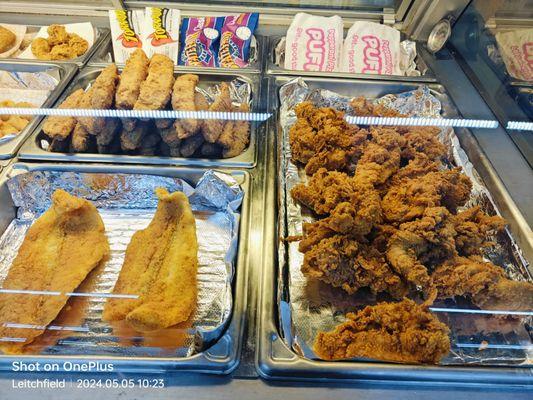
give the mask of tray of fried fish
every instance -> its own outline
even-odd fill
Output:
[[[88,110],[86,116],[48,116],[19,154],[22,159],[177,165],[205,166],[254,167],[256,160],[256,141],[261,124],[248,118],[237,120],[231,118],[234,113],[250,115],[259,109],[259,76],[211,71],[178,72],[169,58],[157,53],[150,58],[140,49],[132,54],[122,69],[111,63],[104,67],[88,66],[81,71],[57,103],[57,108]],[[98,110],[154,111],[153,118],[110,117],[106,118],[96,117]],[[185,118],[178,119],[162,118],[155,112],[166,110],[192,112]],[[203,115],[215,115],[223,119],[202,118]]]
[[[530,365],[531,335],[527,328],[533,314],[533,287],[528,263],[487,189],[458,140],[461,130],[408,126],[358,126],[348,123],[346,115],[401,117],[410,116],[458,117],[443,87],[437,84],[421,87],[415,84],[354,81],[348,85],[340,80],[278,78],[275,82],[280,98],[279,123],[280,191],[280,270],[289,272],[280,276],[280,324],[286,341],[295,353],[309,360],[374,360],[399,363],[453,365]]]
[[[3,81],[0,85],[3,91],[0,107],[12,108],[10,107],[34,108],[39,106],[46,107],[52,106],[76,73],[77,68],[72,65],[62,65],[51,62],[47,63],[35,63],[23,61],[8,62],[0,60],[0,71]],[[0,159],[9,159],[14,157],[24,142],[31,134],[38,125],[42,118],[38,115],[0,115]],[[38,102],[43,104],[34,104]]]
[[[15,163],[3,173],[0,185],[0,196],[3,207],[0,212],[0,368],[9,368],[10,362],[20,356],[61,360],[71,357],[82,363],[95,358],[113,364],[115,369],[184,369],[222,374],[232,371],[238,363],[242,333],[242,317],[245,304],[244,255],[238,252],[240,221],[247,219],[248,177],[246,172],[225,173],[221,171],[99,165],[31,164]]]

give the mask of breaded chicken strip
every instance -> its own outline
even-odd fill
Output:
[[[150,61],[147,78],[141,84],[138,98],[133,107],[136,110],[155,110],[164,109],[170,100],[172,89],[174,82],[174,65],[172,60],[166,56],[161,54],[154,54]]]
[[[223,157],[228,158],[235,157],[241,154],[247,147],[250,141],[250,121],[246,120],[239,121],[228,121],[226,124],[222,133],[216,142],[223,147]],[[234,111],[239,112],[249,112],[249,107],[247,104],[243,104]]]
[[[220,86],[220,93],[213,103],[209,107],[209,112],[230,112],[232,109],[232,103],[229,85],[224,81]],[[214,144],[222,133],[227,122],[227,120],[221,119],[206,119],[204,123],[203,135],[206,141]]]
[[[141,85],[147,77],[148,72],[149,60],[142,49],[136,49],[129,57],[126,61],[125,66],[120,76],[120,79],[115,96],[115,104],[117,109],[129,110],[133,108],[139,96]]]
[[[49,138],[53,139],[58,138],[64,140],[70,135],[76,125],[77,122],[75,117],[48,116],[43,125],[43,131]],[[73,109],[80,108],[81,103],[85,93],[83,89],[78,89],[72,93],[60,104],[58,108],[63,109]]]
[[[196,87],[199,81],[199,77],[196,75],[190,74],[186,74],[178,77],[174,83],[172,94],[172,109],[176,111],[196,111],[195,97]],[[192,136],[197,132],[199,124],[199,120],[194,118],[183,118],[176,121],[176,124],[180,124],[185,136],[179,137],[182,139]]]

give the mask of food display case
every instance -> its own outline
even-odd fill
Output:
[[[494,390],[526,396],[533,386],[532,354],[533,282],[533,220],[531,150],[533,16],[530,1],[424,0],[291,1],[187,2],[129,1],[6,1],[0,7],[0,27],[54,27],[26,44],[35,53],[44,39],[47,58],[57,46],[74,46],[84,23],[94,28],[93,41],[83,55],[57,61],[0,59],[0,71],[55,72],[58,83],[40,107],[0,106],[0,114],[34,117],[16,137],[0,146],[0,373],[15,380],[33,376],[12,368],[19,363],[60,366],[54,372],[62,377],[94,375],[96,383],[131,376],[178,381],[177,388],[157,386],[169,394],[193,386],[219,398],[238,397],[241,383],[248,382],[260,398],[296,385],[303,396],[354,396],[341,390],[369,385],[380,390],[393,383],[399,393],[410,388],[447,388],[437,398],[467,389],[475,398]],[[136,381],[126,388],[120,382],[105,388],[109,398],[118,398],[120,389],[141,390]],[[227,387],[218,387],[211,375],[223,375]],[[91,369],[92,365],[111,366],[111,371]]]

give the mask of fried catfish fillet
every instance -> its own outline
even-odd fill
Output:
[[[155,191],[159,199],[157,211],[148,227],[134,234],[127,249],[124,264],[112,293],[138,295],[138,300],[113,298],[105,304],[103,319],[107,321],[125,320],[134,329],[141,332],[160,330],[187,320],[195,307],[197,299],[197,287],[198,249],[195,220],[187,198],[182,192],[168,193],[165,189],[159,188]]]
[[[4,282],[3,289],[22,291],[36,291],[44,293],[12,293],[0,295],[0,337],[21,338],[25,340],[15,343],[3,343],[0,347],[7,353],[21,352],[23,346],[30,343],[45,332],[46,328],[56,317],[65,305],[69,297],[68,293],[74,292],[90,272],[108,258],[110,250],[103,222],[95,206],[88,201],[71,195],[58,189],[52,196],[52,206],[30,227]],[[29,325],[27,327],[13,327],[9,324]]]
[[[334,360],[354,358],[366,358],[405,363],[418,363],[437,364],[450,350],[449,329],[424,307],[410,300],[406,299],[397,303],[380,303],[374,306],[368,306],[359,312],[347,314],[347,320],[330,332],[319,332],[314,344],[314,350],[318,357],[325,360]]]

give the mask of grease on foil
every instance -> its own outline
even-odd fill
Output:
[[[220,338],[230,319],[232,307],[232,281],[234,273],[238,243],[239,210],[243,197],[243,192],[238,183],[229,175],[209,170],[203,175],[194,188],[182,179],[162,176],[133,174],[118,174],[41,171],[25,173],[13,176],[7,184],[17,210],[17,218],[13,220],[0,239],[0,287],[32,222],[49,208],[52,193],[60,188],[91,201],[97,208],[104,222],[111,249],[111,258],[96,275],[94,284],[90,292],[97,294],[88,298],[88,303],[77,323],[89,328],[88,332],[76,332],[59,341],[49,340],[41,351],[42,354],[185,357],[201,352]],[[123,263],[126,248],[133,234],[149,224],[155,212],[157,201],[154,191],[156,187],[163,187],[170,191],[183,191],[188,197],[195,216],[199,248],[198,289],[198,304],[189,324],[159,331],[149,340],[132,331],[120,331],[114,334],[111,326],[101,320],[101,315],[106,299],[96,295],[111,293]]]
[[[278,252],[280,264],[278,288],[279,322],[284,340],[299,354],[310,359],[317,359],[312,347],[318,331],[330,331],[345,320],[345,314],[382,300],[362,290],[351,296],[342,290],[305,277],[300,270],[304,255],[298,251],[298,242],[292,242],[280,247]],[[497,317],[472,314],[439,312],[437,316],[450,326],[452,347],[450,354],[440,362],[444,365],[479,364],[494,365],[530,364],[533,358],[530,334],[527,327],[532,318]],[[303,222],[314,222],[314,217],[291,198],[290,190],[296,185],[307,180],[306,173],[291,162],[291,151],[288,139],[290,127],[296,122],[294,106],[303,101],[310,101],[321,107],[333,107],[353,115],[353,110],[349,104],[352,97],[343,96],[325,89],[311,89],[302,78],[295,78],[280,88],[280,125],[282,129],[278,152],[280,156],[279,189],[281,203],[279,221],[280,237],[301,235]],[[390,94],[372,100],[412,116],[439,117],[446,114],[446,96],[424,85],[415,90],[396,94]],[[490,214],[498,213],[491,196],[460,145],[457,135],[452,128],[443,128],[439,138],[448,148],[446,167],[460,166],[473,182],[472,195],[466,207],[480,205],[484,211]],[[510,232],[506,231],[494,239],[495,245],[487,249],[485,258],[496,264],[504,267],[511,278],[517,280],[530,280],[527,264]],[[473,308],[469,303],[449,300],[434,305],[443,308]],[[353,92],[356,96],[364,94],[364,88],[359,95],[354,87]],[[485,341],[491,346],[482,346]]]

